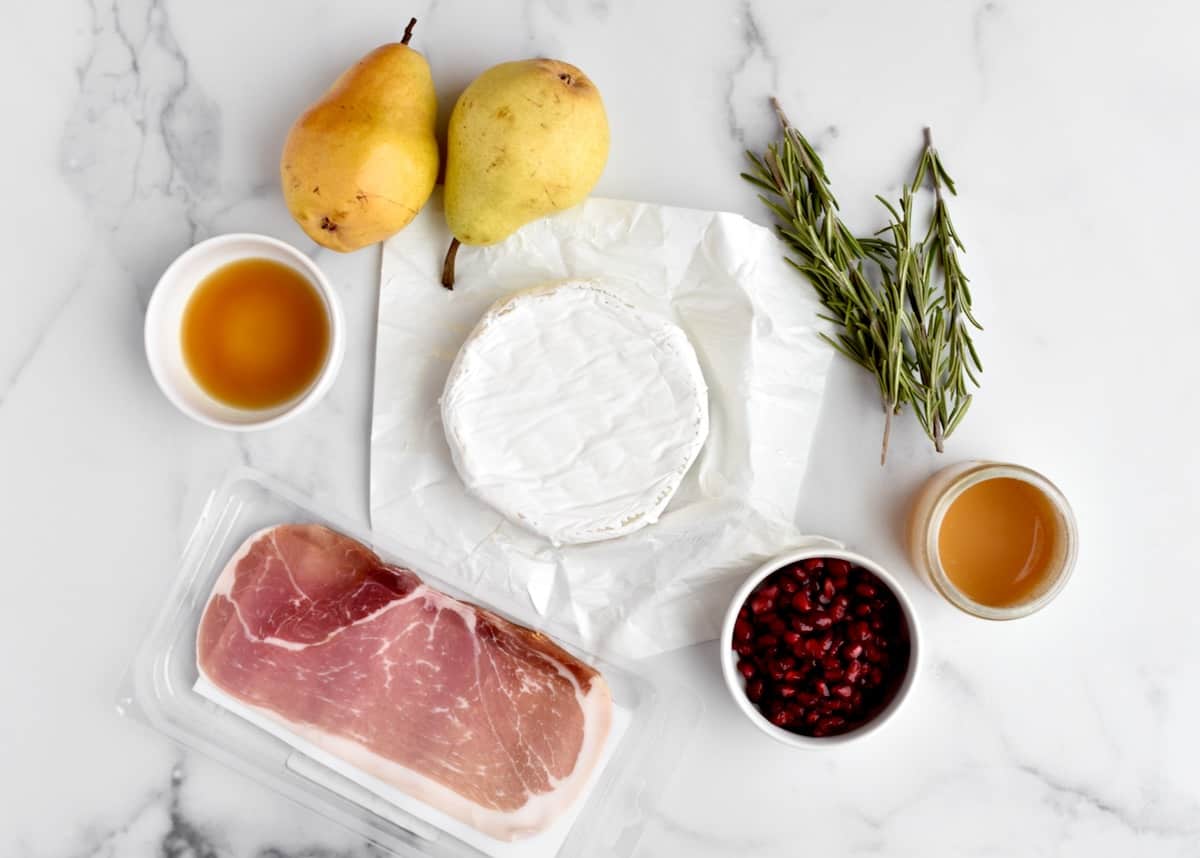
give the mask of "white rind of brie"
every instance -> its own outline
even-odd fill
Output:
[[[452,366],[440,403],[444,428],[455,466],[469,491],[513,521],[560,545],[593,542],[623,536],[657,521],[702,448],[709,429],[707,388],[694,350],[680,327],[637,309],[591,281],[570,281],[515,293],[492,306],[470,334]]]

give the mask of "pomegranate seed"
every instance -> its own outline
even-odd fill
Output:
[[[746,690],[747,697],[753,702],[758,702],[764,694],[764,682],[760,679],[752,679],[747,683]]]
[[[881,684],[883,680],[883,674],[881,669],[877,667],[871,669],[870,677],[873,685],[877,685]]]
[[[851,660],[847,665],[845,672],[845,678],[848,682],[852,683],[856,682],[860,674],[861,668],[861,663],[855,660]]]
[[[820,718],[820,713],[815,711],[809,711],[805,717],[805,722],[810,725],[815,724]]]
[[[846,614],[846,607],[840,604],[834,603],[830,609],[830,614],[835,621],[839,621],[845,618]]]
[[[766,622],[766,625],[769,629],[771,633],[778,636],[784,633],[787,629],[787,625],[781,618],[773,615],[770,620]]]
[[[779,668],[786,672],[787,671],[792,669],[795,665],[795,659],[789,656],[785,656],[778,659],[777,664]]]
[[[819,658],[823,651],[820,639],[810,638],[805,643],[805,649],[806,653],[814,658]]]
[[[756,669],[752,663],[743,659],[738,665],[738,669],[741,674],[748,679],[752,678],[756,674]]]
[[[762,634],[755,642],[755,646],[761,650],[773,649],[778,643],[778,638],[771,634]]]
[[[749,623],[743,620],[738,620],[734,626],[734,640],[741,641],[749,640],[752,635],[752,628]]]
[[[854,643],[847,647],[844,654],[850,659],[856,659],[863,653],[863,647],[861,643]]]
[[[861,642],[865,642],[871,638],[870,628],[866,622],[861,621],[857,621],[850,626],[850,635],[851,639]]]
[[[834,656],[830,655],[823,658],[821,662],[822,667],[827,671],[839,670],[841,667],[841,662]]]
[[[816,615],[813,621],[814,624],[817,628],[826,629],[830,628],[833,624],[833,618],[827,614],[821,613]]]
[[[803,591],[798,591],[793,597],[791,601],[791,606],[798,611],[809,611],[813,607],[809,595]]]
[[[761,596],[773,600],[775,599],[778,593],[778,586],[774,584],[764,586],[760,589],[759,594]]]
[[[826,561],[826,568],[835,575],[839,577],[848,577],[851,567],[849,562],[845,560],[836,558],[831,558]]]
[[[844,724],[844,720],[838,716],[830,716],[820,720],[815,728],[820,730],[822,735],[827,735],[835,731]]]
[[[789,645],[795,645],[801,638],[800,634],[795,631],[787,631],[782,634],[782,640]]]
[[[849,685],[843,684],[834,687],[833,692],[843,698],[849,698],[853,692],[853,688]]]
[[[796,693],[796,689],[794,686],[785,684],[779,686],[776,690],[778,696],[785,699],[793,697]]]
[[[867,643],[864,648],[864,654],[867,660],[873,663],[877,663],[882,661],[883,655],[881,650],[873,643]]]
[[[798,682],[806,676],[806,672],[801,670],[788,670],[784,675],[783,679],[788,682]]]
[[[735,648],[735,650],[739,656],[748,657],[752,655],[754,651],[752,644],[748,642],[738,644]]]
[[[836,595],[837,589],[832,578],[826,578],[824,582],[823,589],[824,594],[828,599],[832,600],[835,595]]]
[[[818,681],[815,686],[817,691],[823,697],[830,697],[830,691],[827,684],[823,681]]]
[[[773,606],[772,600],[760,596],[751,601],[750,606],[752,613],[759,614],[766,612]]]
[[[791,720],[788,712],[781,709],[772,714],[769,719],[773,724],[779,727],[785,727]]]
[[[857,583],[854,589],[856,594],[860,596],[869,598],[876,594],[876,588],[868,582],[863,582]]]
[[[825,567],[825,562],[824,558],[810,558],[803,561],[802,565],[805,571],[810,572],[819,571]]]
[[[860,603],[854,607],[854,612],[856,616],[863,617],[869,616],[872,612],[872,609],[870,605],[865,603]]]

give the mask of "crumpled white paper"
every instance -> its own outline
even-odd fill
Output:
[[[374,528],[412,564],[456,582],[476,599],[541,620],[534,624],[599,653],[639,658],[714,638],[732,593],[748,573],[770,556],[810,541],[792,523],[833,350],[820,339],[819,305],[810,286],[782,260],[783,248],[771,231],[737,215],[595,198],[574,209],[530,224],[498,246],[459,250],[455,291],[446,291],[438,281],[449,238],[438,195],[410,226],[383,245],[371,445],[370,505]],[[595,278],[633,305],[669,318],[689,334],[709,387],[711,430],[704,449],[659,521],[635,533],[600,543],[559,547],[511,522],[465,492],[443,437],[438,401],[453,359],[474,325],[492,302],[514,290],[569,278]]]

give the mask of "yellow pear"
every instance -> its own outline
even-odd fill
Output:
[[[286,205],[297,222],[314,241],[325,247],[347,253],[390,237],[408,224],[427,201],[437,179],[439,156],[435,130],[437,103],[430,70],[424,56],[407,46],[415,19],[407,27],[402,42],[381,45],[340,76],[326,94],[300,117],[287,136],[281,161],[281,178]]]
[[[603,103],[596,85],[575,66],[551,59],[531,59],[500,64],[478,76],[459,97],[449,120],[444,200],[447,223],[454,237],[446,258],[442,281],[447,288],[453,288],[455,258],[459,244],[487,245],[499,242],[530,221],[573,206],[583,201],[598,181],[608,156],[609,128]]]

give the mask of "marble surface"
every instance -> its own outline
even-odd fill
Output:
[[[0,236],[6,261],[0,324],[0,649],[5,653],[0,738],[0,854],[15,856],[234,856],[320,858],[377,854],[352,836],[114,714],[114,692],[170,581],[179,551],[207,493],[231,465],[248,462],[364,519],[377,250],[340,257],[309,244],[281,206],[275,163],[286,126],[342,68],[379,42],[396,38],[410,13],[421,18],[415,44],[431,58],[444,109],[473,74],[499,60],[544,53],[577,62],[600,84],[612,117],[613,153],[598,193],[763,215],[737,174],[742,147],[763,145],[772,129],[764,96],[774,90],[825,152],[849,221],[865,229],[879,224],[873,192],[894,192],[909,170],[921,124],[930,122],[964,196],[954,205],[986,326],[984,392],[944,458],[935,457],[911,421],[898,425],[888,468],[875,465],[880,420],[868,378],[842,363],[834,371],[797,520],[889,563],[908,586],[924,624],[929,660],[905,712],[876,740],[822,755],[787,752],[746,724],[721,689],[713,643],[656,658],[646,668],[690,685],[706,703],[696,738],[650,821],[638,855],[1200,856],[1200,651],[1196,643],[1200,498],[1193,324],[1200,307],[1190,262],[1200,146],[1200,67],[1192,40],[1200,15],[1193,3],[1008,0],[916,0],[912,3],[576,0],[331,3],[318,0],[194,3],[134,0],[64,0],[11,7],[0,58],[7,131],[2,142],[9,203]],[[195,240],[236,229],[272,233],[310,251],[341,291],[353,336],[334,391],[301,421],[244,437],[202,428],[175,412],[154,387],[141,352],[141,322],[149,292],[166,263]],[[1050,609],[1018,624],[985,624],[956,613],[913,578],[897,536],[909,494],[940,464],[978,455],[1016,460],[1047,471],[1074,501],[1084,539],[1075,581]]]

